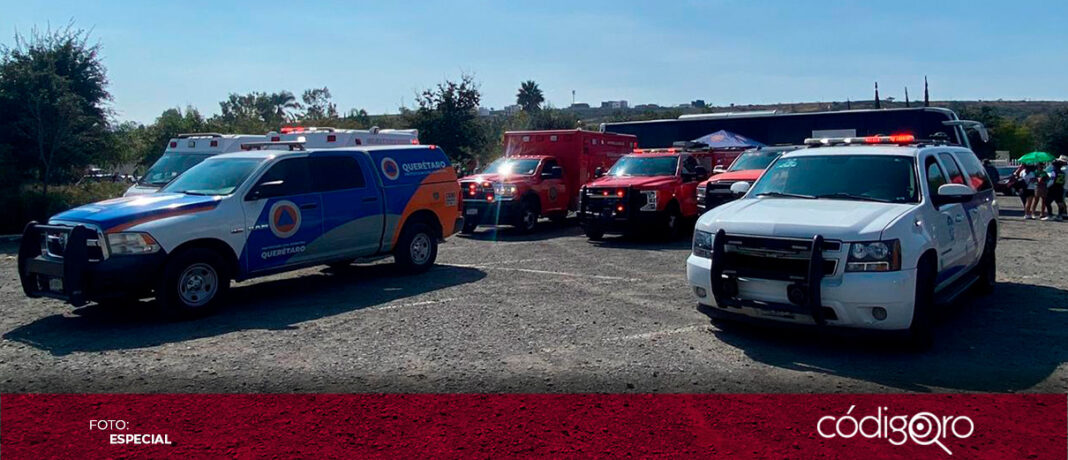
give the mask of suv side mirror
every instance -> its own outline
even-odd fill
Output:
[[[594,177],[597,178],[603,177],[605,173],[603,167],[599,166],[595,169],[594,173]]]
[[[255,186],[246,197],[246,201],[251,201],[278,196],[284,184],[284,180],[275,180],[261,183]]]
[[[936,206],[940,206],[944,204],[957,203],[962,203],[970,201],[976,193],[972,188],[966,185],[958,184],[944,184],[939,187],[936,193],[933,201]]]
[[[750,182],[740,181],[734,183],[730,186],[730,190],[732,194],[738,196],[746,194],[749,190],[751,186]]]

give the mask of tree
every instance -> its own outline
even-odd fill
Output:
[[[88,32],[69,25],[59,30],[32,31],[28,38],[16,34],[14,46],[0,49],[0,130],[4,151],[11,152],[14,162],[20,171],[34,172],[45,196],[48,192],[48,186],[60,176],[74,176],[107,148],[109,136],[106,104],[110,99],[105,68],[101,61],[99,44],[90,45]]]
[[[331,93],[327,87],[319,88],[305,90],[302,95],[302,99],[304,103],[305,111],[302,117],[302,121],[317,121],[338,119],[338,114],[337,109],[335,104],[331,102]]]
[[[293,94],[288,91],[281,91],[277,93],[254,92],[243,95],[231,93],[225,101],[220,102],[220,114],[216,121],[227,130],[233,132],[249,133],[264,132],[277,129],[282,125],[297,120],[297,111],[302,107]]]
[[[1038,147],[1045,151],[1055,155],[1068,154],[1068,109],[1062,108],[1053,111],[1036,124],[1038,129],[1036,133]]]
[[[418,129],[422,143],[440,145],[449,156],[457,161],[473,157],[480,152],[486,141],[485,132],[479,122],[477,112],[481,96],[478,86],[471,75],[462,75],[459,82],[447,80],[433,88],[422,91],[417,97],[419,107],[415,110],[402,109],[402,113],[409,126]]]
[[[522,110],[528,112],[533,112],[539,110],[542,102],[544,102],[543,94],[535,81],[530,80],[522,82],[517,94],[517,104],[521,106]]]

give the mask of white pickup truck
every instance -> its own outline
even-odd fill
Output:
[[[687,277],[699,302],[714,316],[764,319],[781,322],[906,332],[919,345],[930,343],[932,309],[956,298],[970,287],[989,292],[995,285],[995,252],[998,230],[998,207],[991,182],[975,154],[966,148],[933,141],[917,141],[910,135],[808,139],[809,148],[787,153],[775,161],[755,184],[736,182],[731,189],[745,197],[708,211],[697,222],[692,253],[687,262]]]

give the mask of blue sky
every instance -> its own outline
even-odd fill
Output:
[[[59,26],[73,19],[78,27],[93,28],[93,37],[101,42],[114,98],[113,107],[120,119],[150,122],[165,108],[192,105],[207,113],[218,112],[218,102],[232,92],[289,90],[297,94],[307,88],[328,86],[341,110],[364,108],[373,113],[395,113],[401,104],[412,105],[416,91],[467,71],[481,82],[484,106],[500,107],[513,103],[520,80],[535,79],[555,106],[567,106],[575,89],[579,103],[621,99],[637,103],[677,104],[700,98],[716,105],[871,98],[872,81],[879,81],[882,95],[902,98],[906,84],[913,99],[922,97],[923,76],[928,74],[934,99],[1068,99],[1068,1],[868,1],[846,2],[788,1],[538,1],[315,2],[4,1],[0,23],[0,43],[11,44],[16,31],[27,33],[32,27]]]

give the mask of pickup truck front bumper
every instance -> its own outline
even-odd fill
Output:
[[[521,211],[521,200],[502,200],[490,202],[483,199],[464,199],[464,220],[467,225],[512,225],[519,219]]]
[[[25,228],[21,241],[18,256],[18,267],[21,284],[25,294],[30,298],[47,297],[59,299],[76,307],[84,305],[90,301],[147,294],[158,277],[167,255],[162,251],[144,255],[108,255],[105,246],[104,235],[84,225],[44,225],[31,222]]]

